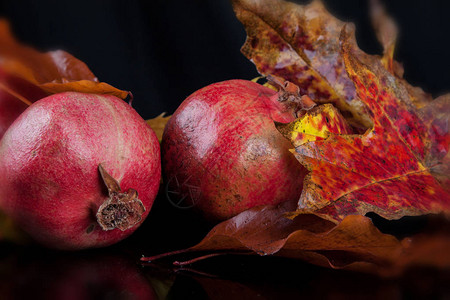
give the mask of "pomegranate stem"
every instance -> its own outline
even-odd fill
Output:
[[[130,189],[125,192],[122,192],[118,181],[113,178],[104,168],[100,163],[98,168],[104,182],[108,189],[109,197],[99,208],[96,214],[97,221],[103,230],[111,230],[117,228],[124,231],[134,226],[141,221],[142,215],[146,210],[142,202],[138,197],[137,191],[133,189]]]

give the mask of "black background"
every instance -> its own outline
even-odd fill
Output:
[[[98,78],[119,88],[132,91],[135,97],[134,107],[145,118],[151,118],[164,111],[172,113],[185,97],[200,88],[214,82],[235,78],[250,79],[258,75],[254,67],[239,51],[245,40],[244,28],[235,17],[229,0],[193,0],[105,1],[93,0],[87,1],[11,0],[0,2],[0,14],[11,21],[13,30],[20,40],[41,50],[65,49],[86,63]],[[450,30],[450,2],[443,0],[413,0],[407,1],[395,0],[386,2],[387,9],[397,22],[401,31],[395,57],[405,65],[405,76],[413,85],[418,85],[437,96],[449,90],[450,82],[449,34]],[[381,53],[381,49],[372,30],[368,16],[368,0],[325,0],[325,4],[332,13],[342,20],[356,23],[358,43],[363,50],[370,53]],[[310,1],[295,1],[302,4]]]
[[[133,106],[145,119],[153,117],[164,111],[172,113],[189,94],[206,85],[219,81],[236,78],[249,79],[258,76],[254,66],[239,51],[245,40],[244,28],[235,17],[228,0],[67,1],[33,0],[0,1],[0,15],[9,19],[16,36],[23,42],[43,51],[63,49],[85,62],[99,79],[134,94]],[[163,267],[163,277],[155,267],[140,269],[139,273],[146,277],[173,283],[170,299],[187,299],[218,298],[236,293],[249,299],[269,299],[303,297],[339,298],[362,297],[366,299],[383,298],[413,298],[417,296],[436,297],[450,295],[447,272],[435,274],[434,270],[409,272],[400,279],[384,279],[369,275],[320,268],[305,263],[276,258],[244,257],[226,257],[199,264],[200,268],[222,278],[205,284],[202,276],[183,276],[181,271]],[[7,291],[13,295],[36,296],[47,290],[52,293],[51,282],[65,277],[72,278],[69,270],[81,260],[94,263],[107,255],[117,256],[119,260],[126,256],[134,267],[139,256],[143,254],[149,255],[192,246],[211,228],[191,212],[172,208],[161,192],[146,222],[129,238],[111,248],[77,253],[61,253],[36,247],[0,246],[3,252],[0,264],[0,292]],[[398,23],[400,34],[395,58],[404,63],[406,79],[414,85],[419,85],[435,97],[450,90],[450,59],[448,55],[450,24],[450,2],[442,0],[413,0],[409,1],[391,0],[386,3],[388,11]],[[366,0],[325,0],[325,4],[333,14],[342,20],[355,22],[359,46],[368,53],[381,53],[381,49],[371,28]],[[377,223],[376,216],[372,216],[381,230],[388,232],[393,226],[397,234],[416,232],[421,220],[393,222],[387,224]],[[218,293],[213,298],[207,291],[208,284],[212,289],[220,287],[225,294]],[[256,292],[249,296],[242,284]],[[294,275],[286,273],[290,269],[296,271]],[[309,1],[295,1],[302,4]]]

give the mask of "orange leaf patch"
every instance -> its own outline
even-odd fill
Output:
[[[4,20],[0,20],[0,70],[5,73],[14,78],[19,78],[42,90],[41,94],[53,94],[68,91],[72,91],[88,93],[109,94],[125,99],[129,94],[129,92],[121,90],[103,82],[99,82],[97,78],[84,63],[65,51],[59,50],[42,53],[23,45],[16,41],[11,32],[8,23]],[[23,85],[9,85],[8,81],[2,80],[0,88],[5,90],[23,102],[30,104],[38,99],[28,96]]]

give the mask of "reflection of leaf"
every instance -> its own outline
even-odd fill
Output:
[[[260,300],[269,299],[262,294],[257,288],[253,288],[249,286],[234,281],[219,279],[215,279],[204,277],[193,277],[202,287],[205,292],[208,296],[208,299],[217,300],[241,299],[252,300]],[[278,293],[276,298],[280,299],[280,294]]]
[[[157,136],[159,141],[161,142],[164,130],[165,127],[171,116],[165,116],[166,112],[162,113],[158,116],[152,119],[146,120],[147,124],[151,127],[156,134]]]
[[[157,296],[156,299],[167,299],[167,295],[168,295],[173,285],[173,280],[162,280],[158,278],[149,277],[148,279],[155,292],[156,296]]]
[[[128,96],[128,92],[117,89],[105,83],[101,83],[83,62],[77,59],[68,53],[60,50],[42,53],[21,44],[17,42],[10,32],[9,25],[5,20],[0,20],[0,67],[4,72],[23,79],[40,88],[47,93],[52,94],[67,91],[75,91],[89,93],[110,94],[124,99]],[[13,90],[18,94],[24,96],[21,90]],[[31,103],[35,99],[31,99]]]

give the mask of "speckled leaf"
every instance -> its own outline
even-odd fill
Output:
[[[434,177],[438,179],[446,190],[450,193],[450,153],[449,149],[450,141],[450,94],[446,94],[434,100],[428,105],[419,110],[419,117],[428,125],[430,129],[429,131],[431,143],[430,150],[426,158],[426,164],[432,167],[430,169]]]
[[[351,134],[352,130],[340,113],[332,104],[324,104],[314,107],[312,110],[306,111],[304,115],[293,122],[288,124],[277,124],[277,129],[292,142],[293,146],[297,147],[311,141],[322,140],[327,138],[332,134]]]
[[[129,94],[129,92],[120,90],[108,84],[99,81],[84,63],[65,51],[60,50],[42,53],[32,48],[23,45],[14,38],[10,30],[9,25],[5,20],[0,20],[0,67],[1,71],[24,80],[42,90],[44,94],[51,94],[69,91],[75,91],[89,93],[110,94],[125,99]],[[13,86],[7,85],[8,82],[2,81],[0,84],[0,88],[6,89],[21,101],[29,104],[37,99],[27,99],[27,94],[21,89],[17,89]]]
[[[410,101],[408,92],[390,72],[379,66],[381,63],[368,58],[355,47],[348,28],[342,31],[342,51],[347,72],[355,85],[358,96],[368,108],[374,125],[364,135],[334,135],[324,140],[314,141],[298,146],[295,154],[299,161],[311,171],[305,179],[303,191],[298,206],[298,210],[294,215],[301,213],[313,213],[332,221],[338,222],[348,215],[358,214],[363,215],[368,212],[375,212],[388,219],[396,219],[406,215],[417,215],[450,210],[450,194],[446,192],[449,174],[442,174],[442,164],[447,156],[449,145],[448,118],[449,112],[441,112],[441,116],[427,120],[426,115],[430,116],[438,108],[448,107],[448,98],[441,100],[428,109],[432,112],[420,113]],[[440,169],[442,178],[433,176],[434,169]],[[372,64],[364,64],[359,58]]]
[[[320,1],[314,1],[310,4],[305,6],[279,0],[232,0],[233,6],[238,18],[243,24],[247,32],[247,39],[241,50],[243,54],[255,64],[259,72],[264,75],[275,75],[283,78],[299,86],[302,94],[306,94],[319,103],[334,103],[353,125],[359,124],[367,128],[371,126],[371,121],[364,107],[356,97],[354,85],[347,76],[339,49],[339,34],[345,23],[331,16]]]

